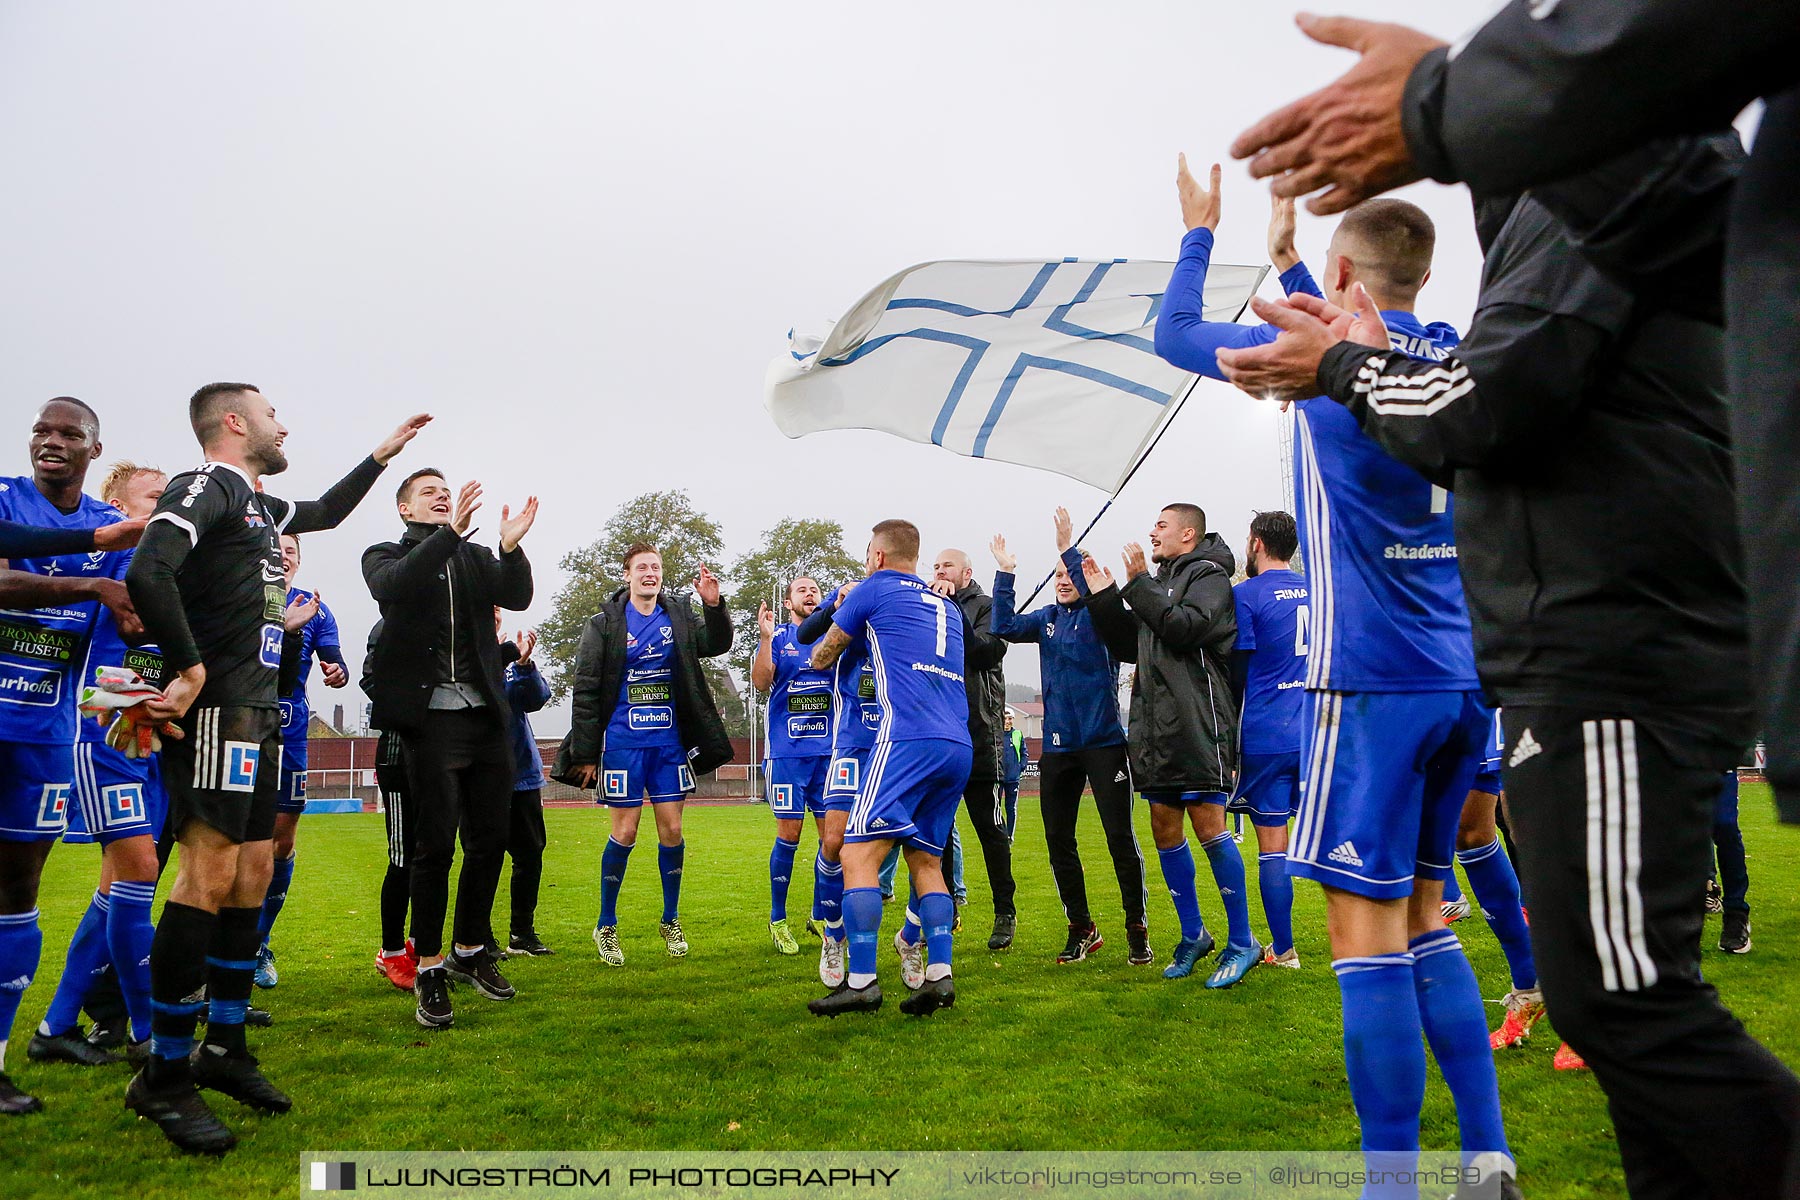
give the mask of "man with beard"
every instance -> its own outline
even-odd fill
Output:
[[[35,577],[7,590],[6,603],[17,606],[0,625],[0,1113],[14,1115],[38,1111],[42,1103],[16,1087],[4,1072],[5,1050],[18,1005],[38,966],[43,945],[36,903],[44,862],[65,827],[73,777],[72,745],[76,735],[76,666],[81,663],[96,600],[108,605],[129,633],[141,632],[121,584],[106,573],[106,554],[96,551],[5,560],[0,566]],[[87,531],[119,520],[117,512],[81,493],[88,467],[101,450],[98,417],[85,402],[61,396],[42,405],[32,424],[29,446],[32,475],[0,480],[0,518],[51,529]]]
[[[818,582],[802,575],[789,584],[785,604],[789,619],[778,627],[767,605],[759,606],[759,642],[751,670],[752,685],[768,696],[766,729],[768,801],[778,827],[769,865],[771,890],[770,935],[779,954],[798,954],[799,947],[787,925],[787,899],[804,818],[810,812],[814,816],[820,841],[819,853],[830,863],[838,863],[851,796],[840,793],[835,807],[827,807],[826,790],[832,750],[833,672],[812,668],[798,637],[799,626],[820,604],[821,594]]]
[[[268,399],[250,383],[212,383],[197,390],[189,404],[190,424],[207,457],[204,465],[170,480],[134,557],[126,581],[150,639],[162,648],[168,678],[162,697],[145,703],[145,719],[164,728],[163,767],[170,805],[168,821],[181,850],[177,877],[161,914],[151,952],[153,1014],[150,1059],[128,1088],[126,1103],[184,1151],[224,1153],[236,1139],[201,1098],[196,1086],[209,1087],[266,1112],[286,1112],[292,1102],[263,1077],[245,1044],[244,1025],[259,937],[258,924],[270,877],[280,761],[278,682],[286,593],[278,535],[333,528],[347,517],[388,463],[431,418],[423,413],[407,420],[348,475],[317,501],[289,502],[258,491],[260,479],[287,469],[282,444],[287,434]],[[207,1041],[189,1063],[201,1009],[208,1013]]]

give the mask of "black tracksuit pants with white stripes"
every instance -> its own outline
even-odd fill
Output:
[[[1060,898],[1070,924],[1082,926],[1091,922],[1084,872],[1077,844],[1076,829],[1084,787],[1091,787],[1120,890],[1125,924],[1145,924],[1145,863],[1132,826],[1134,800],[1124,744],[1069,752],[1046,752],[1040,759],[1040,802],[1050,862]]]
[[[1586,1060],[1607,1096],[1632,1197],[1756,1197],[1780,1195],[1784,1168],[1800,1130],[1800,1081],[1732,1016],[1700,973],[1703,899],[1711,852],[1711,818],[1721,767],[1694,737],[1615,713],[1506,705],[1503,719],[1509,756],[1505,779],[1525,893],[1530,897],[1532,941],[1549,1015],[1557,1030]]]

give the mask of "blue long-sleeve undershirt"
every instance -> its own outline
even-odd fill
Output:
[[[1272,324],[1248,325],[1207,320],[1204,315],[1204,284],[1215,239],[1211,230],[1202,227],[1189,231],[1183,239],[1179,258],[1171,276],[1154,333],[1154,344],[1157,354],[1177,367],[1214,379],[1224,380],[1216,358],[1219,349],[1252,347],[1273,342],[1281,331]],[[1304,292],[1323,295],[1302,262],[1279,276],[1285,293]]]

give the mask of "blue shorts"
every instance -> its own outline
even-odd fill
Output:
[[[1374,899],[1391,899],[1411,896],[1415,877],[1442,880],[1450,876],[1460,816],[1493,730],[1491,713],[1473,692],[1384,693],[1308,692],[1306,700],[1305,783],[1289,855],[1289,873]]]
[[[611,807],[640,807],[647,800],[654,804],[681,800],[696,787],[685,749],[678,745],[608,750],[603,751],[599,794],[596,800]]]
[[[1230,811],[1246,813],[1256,827],[1283,828],[1299,804],[1299,751],[1285,754],[1242,754],[1238,785],[1227,807]]]
[[[73,797],[65,843],[107,845],[133,836],[159,837],[167,814],[167,795],[162,785],[159,758],[133,759],[101,742],[78,742],[74,748]]]
[[[292,700],[283,699],[276,702],[281,717],[282,757],[282,769],[304,771],[307,767],[308,733],[309,713],[304,721],[295,719],[307,710],[298,709]]]
[[[767,798],[772,812],[778,819],[800,819],[811,813],[816,816],[824,814],[827,807],[825,794],[832,761],[827,755],[799,758],[778,758],[766,762]],[[838,807],[848,809],[852,797],[845,795]]]
[[[970,745],[945,739],[921,739],[879,743],[871,749],[860,796],[852,808],[845,836],[846,843],[893,840],[941,857],[969,778],[973,757]]]
[[[1184,808],[1197,804],[1212,804],[1222,806],[1228,805],[1230,796],[1226,792],[1174,791],[1146,791],[1141,794],[1150,803]]]
[[[276,809],[277,813],[303,813],[306,806],[306,770],[303,763],[298,769],[289,768],[285,751],[277,796]]]
[[[71,744],[44,744],[20,742],[0,742],[0,840],[25,842],[54,841],[64,833],[72,800],[73,757]]]

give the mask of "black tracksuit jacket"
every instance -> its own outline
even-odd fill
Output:
[[[1409,150],[1427,175],[1444,182],[1466,181],[1478,197],[1502,194],[1585,171],[1654,137],[1722,129],[1753,98],[1766,103],[1748,166],[1727,196],[1729,234],[1722,253],[1731,425],[1738,479],[1738,517],[1745,553],[1754,667],[1778,808],[1784,821],[1800,820],[1800,523],[1800,219],[1800,0],[1723,4],[1700,0],[1616,0],[1607,4],[1514,0],[1452,54],[1441,50],[1424,57],[1408,81],[1402,115]]]
[[[1456,492],[1456,536],[1481,677],[1489,697],[1506,706],[1561,706],[1630,714],[1694,735],[1694,754],[1724,769],[1753,730],[1743,563],[1736,532],[1722,330],[1658,289],[1631,286],[1598,270],[1547,204],[1529,196],[1477,205],[1486,259],[1474,323],[1452,356],[1441,363],[1344,343],[1329,351],[1318,374],[1322,391],[1344,404],[1385,450]],[[1652,233],[1671,210],[1666,197],[1693,195],[1693,182],[1742,164],[1734,143],[1688,141],[1638,154],[1592,178],[1544,192],[1559,207],[1599,212],[1608,186],[1616,202],[1599,223],[1616,247],[1632,245],[1634,220]]]
[[[1191,552],[1127,583],[1123,589],[1111,586],[1091,594],[1087,604],[1095,627],[1116,660],[1135,663],[1127,734],[1132,780],[1140,791],[1217,792],[1233,790],[1238,763],[1238,705],[1230,681],[1230,658],[1238,631],[1230,579],[1236,570],[1233,552],[1217,535],[1209,532]]]

